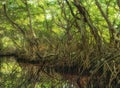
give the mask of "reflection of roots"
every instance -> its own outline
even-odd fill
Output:
[[[77,81],[77,83],[80,88],[84,88],[85,87],[86,88],[87,84],[88,85],[90,78],[89,76],[84,76],[80,77]]]
[[[36,66],[31,65],[29,64],[30,65],[26,64],[28,65],[23,65],[22,67],[22,71],[23,77],[26,77],[24,79],[26,80],[22,82],[24,83],[21,83],[25,85],[29,85],[32,87],[30,88],[34,88],[37,82],[40,82],[40,79],[41,75],[40,77],[41,68]]]
[[[108,77],[107,73],[105,77],[103,76],[96,76],[94,75],[93,77],[89,76],[85,75],[87,76],[81,76],[77,81],[77,85],[78,83],[79,88],[119,88],[120,86],[119,80],[120,80],[119,78],[120,78],[120,75],[118,79],[116,76],[115,79],[112,79],[111,76],[112,75],[110,72]],[[104,75],[103,73],[102,75]]]

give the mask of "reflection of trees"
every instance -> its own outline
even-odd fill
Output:
[[[109,6],[113,1],[106,2],[107,4],[102,2],[98,2],[98,0],[92,1],[97,7],[97,11],[94,6],[91,5],[91,8],[95,9],[99,17],[93,16],[94,12],[90,10],[88,6],[90,4],[84,1],[73,0],[73,2],[68,0],[63,1],[59,0],[49,4],[46,1],[44,5],[39,4],[37,10],[34,11],[34,7],[29,3],[25,0],[26,1],[21,2],[23,6],[23,14],[16,14],[20,11],[16,8],[22,9],[18,6],[17,8],[13,7],[9,7],[9,3],[3,5],[3,10],[4,16],[9,23],[6,24],[12,24],[12,30],[7,30],[2,34],[5,34],[1,39],[3,43],[0,43],[0,49],[1,65],[11,62],[9,57],[13,57],[14,60],[10,63],[14,62],[14,66],[11,69],[9,74],[0,73],[2,76],[2,82],[0,79],[1,87],[7,86],[8,84],[10,88],[25,88],[29,87],[31,88],[35,88],[35,86],[41,85],[41,87],[49,85],[54,87],[59,86],[59,87],[71,84],[78,85],[82,87],[88,87],[92,88],[103,87],[105,88],[110,87],[117,88],[118,85],[120,85],[119,80],[120,80],[119,57],[120,57],[119,52],[119,40],[116,44],[116,41],[120,39],[115,35],[118,35],[114,25],[117,26],[116,17],[112,23],[111,19],[114,17],[109,18],[109,14],[112,12],[107,13],[108,9],[108,7],[117,10]],[[4,36],[7,36],[13,44],[4,47],[4,43],[2,39]],[[38,21],[33,15],[37,17],[41,13],[45,18],[41,19],[45,21],[39,23],[40,17]],[[50,9],[51,19],[47,19],[46,16],[46,9]],[[22,24],[17,20],[24,20],[21,18],[27,19],[27,24]],[[60,33],[58,33],[51,29],[58,29]],[[11,17],[13,13],[16,13],[15,18]],[[12,12],[11,8],[15,8],[17,10]],[[102,8],[103,3],[107,8]],[[52,9],[57,10],[54,14]],[[103,24],[98,20],[102,19]],[[45,30],[39,30],[38,31],[39,27]],[[103,33],[108,29],[107,34]],[[7,57],[5,62],[3,57]],[[11,66],[9,63],[5,66]],[[68,82],[64,82],[64,80],[68,80]],[[19,16],[24,15],[24,18]],[[108,33],[109,36],[105,37]],[[40,9],[40,12],[36,11]],[[42,28],[40,24],[43,24]],[[53,9],[52,5],[55,6]],[[7,83],[3,82],[7,81]],[[54,82],[55,84],[51,83]],[[107,40],[110,39],[110,41]],[[56,4],[53,3],[58,3]]]

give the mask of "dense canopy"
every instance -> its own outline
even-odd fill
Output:
[[[0,3],[0,88],[119,88],[120,84],[120,0],[1,0]]]

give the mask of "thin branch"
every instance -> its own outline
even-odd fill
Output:
[[[26,7],[28,15],[29,23],[30,29],[34,37],[36,37],[35,33],[33,29],[32,23],[32,19],[29,6],[28,7],[28,3],[27,0],[23,3],[27,6]]]
[[[25,31],[23,31],[23,29],[16,23],[8,16],[6,8],[6,4],[3,5],[4,11],[4,13],[6,17],[12,25],[16,28],[16,26],[25,37]]]
[[[104,12],[101,7],[100,2],[99,4],[98,0],[95,0],[96,4],[98,8],[101,13],[101,14],[104,18],[107,23],[108,27],[109,27],[109,31],[111,36],[111,41],[114,40],[114,36],[113,33],[115,33],[115,32],[114,28],[112,24],[105,13]]]
[[[108,1],[106,0],[106,6],[107,4],[106,11],[106,15],[108,18],[109,15],[109,11],[108,13],[109,9],[109,8],[111,0]]]
[[[117,4],[120,10],[120,0],[117,0]]]
[[[102,43],[100,35],[98,33],[98,28],[97,30],[96,26],[94,26],[91,18],[90,17],[90,16],[88,12],[85,8],[85,7],[78,3],[78,0],[74,0],[74,4],[78,10],[80,15],[84,17],[83,18],[84,22],[86,22],[90,28],[91,34],[93,35],[97,45],[99,51],[101,52],[101,47]]]
[[[80,20],[80,18],[75,15],[71,6],[68,0],[66,0],[66,2],[70,10],[73,17]]]
[[[110,21],[107,16],[102,9],[100,3],[99,4],[98,0],[94,0],[96,1],[96,4],[102,15],[106,21],[109,27],[112,27],[112,25]]]

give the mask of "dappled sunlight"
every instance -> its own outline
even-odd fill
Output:
[[[120,84],[120,21],[119,17],[120,1],[118,0],[115,1],[113,0],[56,0],[0,0],[0,10],[1,11],[0,16],[0,88],[119,88]]]

